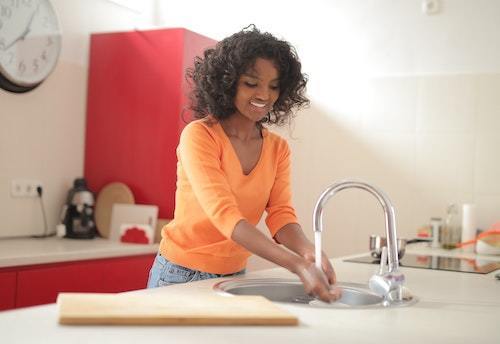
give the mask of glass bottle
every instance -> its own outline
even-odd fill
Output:
[[[443,248],[448,249],[454,249],[460,241],[461,237],[461,223],[459,213],[459,209],[457,204],[450,204],[447,208],[447,214],[445,222],[443,227],[441,231],[441,244]]]

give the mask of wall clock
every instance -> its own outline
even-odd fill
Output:
[[[23,93],[32,90],[38,86],[48,77],[55,67],[58,60],[61,48],[61,33],[57,16],[49,0],[0,0],[0,87],[10,92]]]

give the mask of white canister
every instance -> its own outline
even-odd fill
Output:
[[[475,204],[463,204],[462,213],[462,234],[461,241],[466,242],[472,240],[476,237],[477,223],[476,208]],[[474,248],[474,245],[467,245],[463,247],[463,251],[469,252],[473,252]]]

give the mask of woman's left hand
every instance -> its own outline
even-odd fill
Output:
[[[332,285],[336,283],[336,275],[332,265],[329,260],[328,256],[323,252],[322,253],[322,260],[321,258],[322,265],[322,269],[326,276],[330,285]],[[314,249],[312,250],[308,250],[303,253],[302,256],[306,260],[314,263],[315,261],[315,254]]]

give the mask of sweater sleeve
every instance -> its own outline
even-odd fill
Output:
[[[291,200],[292,196],[291,192],[290,177],[290,150],[288,144],[285,140],[281,140],[278,152],[278,164],[276,177],[272,188],[266,209],[267,213],[266,222],[270,232],[273,237],[282,227],[290,223],[298,223],[298,221]]]
[[[224,173],[221,168],[220,153],[220,148],[214,138],[202,124],[197,123],[186,126],[181,135],[178,150],[178,158],[180,162],[194,193],[202,208],[212,223],[223,235],[229,239],[236,225],[240,220],[245,219],[238,207],[236,200]]]

